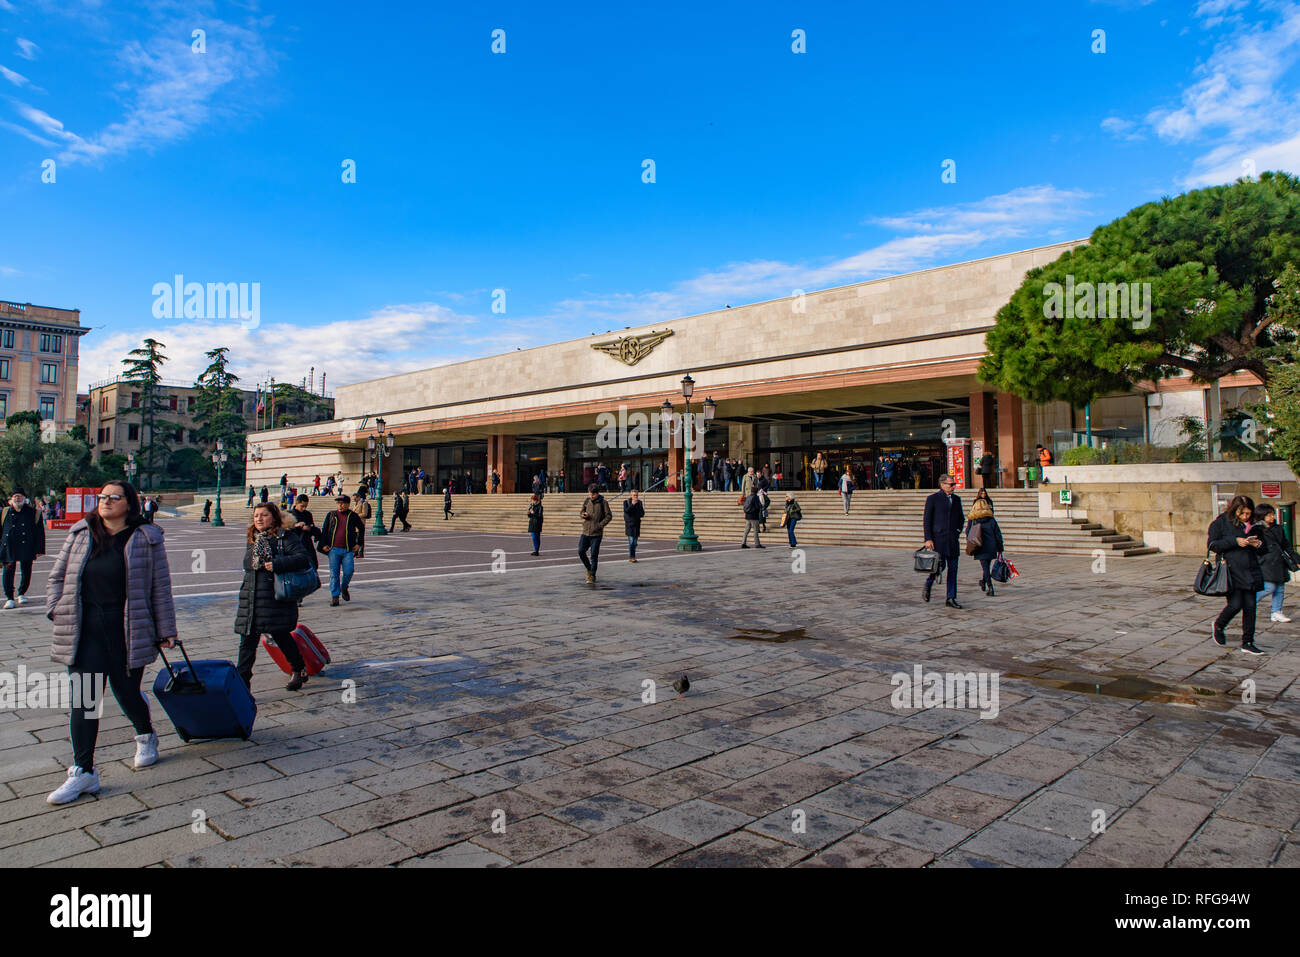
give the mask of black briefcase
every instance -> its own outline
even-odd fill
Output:
[[[914,569],[918,572],[928,574],[937,574],[941,567],[943,561],[936,551],[922,547],[914,553]]]

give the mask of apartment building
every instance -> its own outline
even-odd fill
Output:
[[[126,454],[140,449],[142,422],[138,410],[140,406],[140,389],[136,383],[117,377],[90,385],[88,441],[92,444],[92,460],[97,461],[106,453]],[[188,447],[209,451],[199,437],[200,424],[196,420],[199,389],[190,384],[163,381],[164,406],[157,416],[157,427],[160,434],[169,430],[168,441],[174,451]],[[256,394],[248,390],[239,390],[236,411],[244,418],[246,429],[251,432],[257,425],[255,410]]]
[[[6,417],[20,411],[36,411],[43,420],[53,420],[58,431],[69,431],[77,421],[78,339],[90,330],[80,327],[80,311],[0,300],[0,430]]]

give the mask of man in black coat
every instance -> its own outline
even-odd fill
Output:
[[[390,522],[390,532],[394,529],[396,522],[400,520],[403,526],[403,531],[409,531],[412,526],[407,520],[407,516],[409,512],[409,498],[400,491],[394,493],[393,510],[393,516]]]
[[[923,527],[926,548],[936,551],[947,567],[945,606],[959,609],[963,607],[957,602],[957,570],[960,553],[960,536],[963,525],[964,515],[960,498],[954,494],[955,481],[952,475],[945,473],[939,477],[940,490],[929,496],[925,504]],[[923,590],[923,600],[929,603],[933,583],[942,570],[942,566],[927,577]]]
[[[45,527],[35,507],[28,503],[23,488],[17,488],[11,496],[0,523],[0,560],[3,564],[3,586],[6,600],[3,607],[9,609],[28,602],[25,596],[30,581],[32,562],[45,554]],[[16,602],[14,587],[16,570],[20,572]]]

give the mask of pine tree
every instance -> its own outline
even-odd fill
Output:
[[[159,426],[171,426],[175,424],[160,414],[167,410],[167,400],[161,380],[161,367],[168,359],[161,351],[166,345],[152,338],[145,338],[142,348],[133,349],[123,361],[126,371],[122,380],[138,388],[140,394],[138,406],[120,412],[123,417],[136,416],[140,421],[140,447],[137,452],[143,489],[150,487],[153,476],[164,471],[171,452],[170,436],[175,433],[170,429],[164,428],[160,435]]]
[[[220,347],[205,353],[211,362],[194,384],[199,391],[196,401],[195,421],[200,424],[199,435],[211,452],[218,440],[224,441],[231,463],[242,463],[245,444],[245,418],[236,410],[242,397],[237,385],[240,378],[228,369],[228,347]]]

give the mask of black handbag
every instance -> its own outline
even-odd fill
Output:
[[[941,569],[942,560],[936,551],[922,547],[914,553],[914,568],[917,572],[934,575]]]
[[[282,601],[299,601],[322,587],[317,569],[309,568],[303,570],[291,572],[274,573],[274,586],[276,599]]]
[[[1297,559],[1295,550],[1290,548],[1286,548],[1282,550],[1282,560],[1288,571],[1293,572],[1300,571],[1300,563]]]
[[[995,581],[999,583],[1008,583],[1011,577],[1010,568],[1007,562],[1003,556],[1001,554],[991,563],[990,570],[990,577]]]
[[[1216,555],[1216,561],[1212,563],[1208,553],[1197,573],[1194,582],[1194,589],[1196,593],[1208,596],[1224,596],[1228,594],[1230,589],[1230,584],[1228,567],[1224,563],[1221,555]]]

